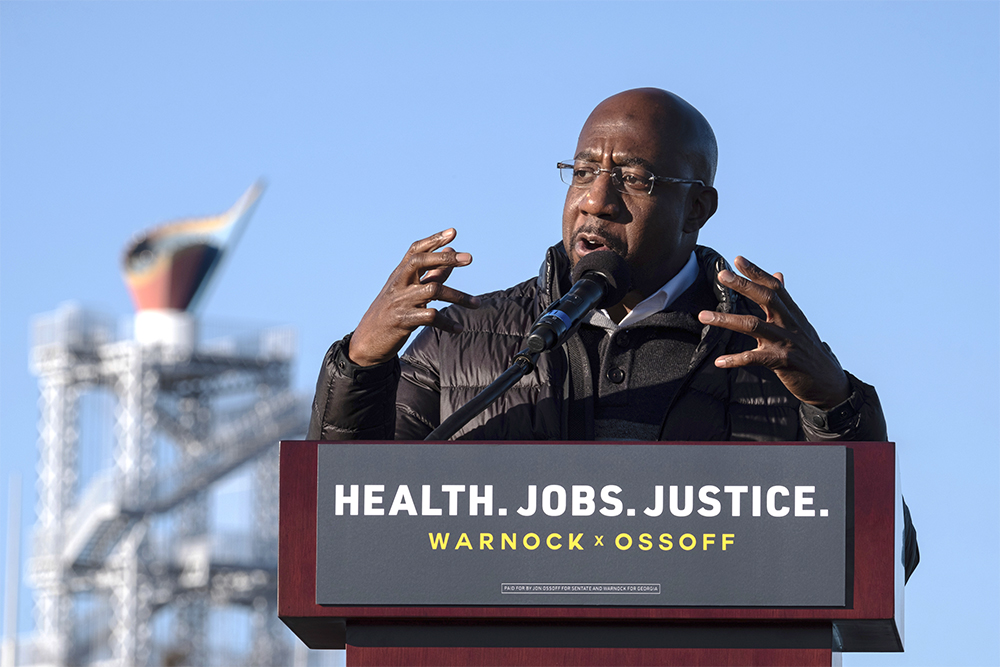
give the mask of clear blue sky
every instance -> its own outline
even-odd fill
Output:
[[[742,253],[770,271],[784,271],[790,291],[847,368],[878,388],[899,454],[905,493],[919,533],[923,562],[906,588],[906,654],[845,656],[845,665],[990,665],[1000,663],[1000,539],[998,251],[1000,247],[1000,5],[994,2],[700,3],[84,3],[7,1],[0,4],[0,494],[13,470],[24,476],[25,528],[33,524],[38,389],[28,370],[29,319],[70,299],[124,317],[132,308],[119,274],[120,253],[132,234],[162,220],[224,211],[259,175],[270,181],[255,217],[203,308],[205,319],[291,323],[300,333],[295,386],[308,393],[328,343],[352,329],[410,241],[454,225],[460,232],[455,245],[476,260],[451,278],[456,287],[475,292],[508,286],[535,273],[545,247],[557,241],[564,190],[553,164],[572,155],[580,125],[597,101],[626,88],[656,85],[676,92],[704,112],[718,136],[720,208],[700,238],[730,258]],[[22,595],[22,623],[30,623],[30,599]]]

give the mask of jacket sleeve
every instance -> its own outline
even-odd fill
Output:
[[[403,356],[386,363],[364,368],[351,361],[347,353],[351,334],[333,344],[324,358],[317,383],[307,440],[422,440],[440,423],[440,382],[435,360],[440,343],[437,330],[425,329],[415,339]]]
[[[361,367],[351,361],[347,354],[351,334],[342,340],[335,342],[325,355],[317,383],[307,440],[386,440],[394,438],[395,412],[395,401],[400,375],[400,364],[398,359],[370,367]]]
[[[803,431],[808,441],[822,441],[841,440],[883,442],[888,440],[885,418],[875,389],[848,373],[852,393],[845,402],[827,411],[802,403],[800,407],[800,418]],[[908,580],[920,561],[916,530],[913,526],[909,508],[903,499],[904,524],[903,529],[903,546],[904,581]]]
[[[799,416],[805,441],[817,442],[841,440],[882,442],[888,440],[885,418],[875,389],[848,373],[851,393],[848,399],[839,405],[826,411],[804,403],[800,403]]]

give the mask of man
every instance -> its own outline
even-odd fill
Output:
[[[596,108],[581,131],[563,213],[563,246],[550,249],[539,278],[501,292],[474,298],[444,284],[452,269],[470,264],[471,256],[445,247],[457,234],[453,228],[414,243],[352,335],[330,348],[319,380],[309,437],[319,439],[369,438],[419,440],[500,374],[510,363],[538,314],[569,287],[569,269],[586,253],[609,250],[623,256],[632,272],[633,288],[621,303],[593,316],[563,349],[542,355],[537,371],[456,436],[477,439],[555,439],[786,440],[886,440],[884,420],[875,390],[845,373],[785,290],[781,274],[770,275],[738,256],[736,266],[747,278],[735,275],[716,252],[696,245],[699,230],[716,211],[718,194],[712,185],[718,156],[714,134],[705,117],[678,96],[658,89],[638,89],[612,96]],[[396,357],[414,328],[428,326],[401,361]],[[441,312],[427,306],[434,299],[459,305]]]
[[[570,270],[586,253],[611,251],[624,258],[632,274],[632,289],[619,304],[592,314],[562,348],[541,355],[535,371],[457,433],[456,438],[482,440],[745,440],[764,441],[887,440],[885,421],[874,389],[846,373],[786,291],[781,273],[769,274],[742,257],[736,257],[737,276],[718,253],[696,244],[699,230],[717,210],[718,195],[713,185],[718,153],[714,133],[703,115],[680,97],[659,89],[635,89],[615,95],[598,105],[582,128],[574,160],[559,165],[568,188],[563,217],[563,243],[549,248],[539,276],[503,291],[474,297],[444,284],[454,268],[470,265],[472,256],[447,247],[457,233],[452,228],[413,243],[353,333],[330,347],[319,376],[308,439],[380,439],[420,440],[507,369],[537,317],[570,287]],[[906,509],[906,576],[920,559]],[[397,356],[412,331],[425,327],[402,358]],[[427,307],[432,300],[455,304],[442,311]]]

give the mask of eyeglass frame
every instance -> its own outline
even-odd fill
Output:
[[[616,166],[610,169],[604,169],[594,162],[584,160],[580,162],[593,165],[597,168],[590,171],[594,174],[595,182],[601,173],[608,173],[611,177],[612,183],[617,191],[622,194],[633,195],[641,193],[627,191],[622,176],[623,166]],[[656,182],[687,184],[696,184],[704,187],[705,183],[699,179],[685,179],[657,176],[648,170],[641,168],[650,175],[649,188],[645,193],[649,197]],[[562,169],[577,169],[574,163],[558,162],[556,166],[562,178]],[[566,184],[570,187],[587,188],[592,187],[593,183],[584,185],[572,183]]]

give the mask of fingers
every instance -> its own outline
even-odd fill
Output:
[[[727,329],[754,337],[758,342],[758,348],[732,355],[722,355],[715,360],[715,366],[722,368],[734,368],[746,366],[763,366],[773,369],[778,369],[788,364],[789,349],[792,345],[790,333],[782,327],[762,320],[751,315],[738,315],[708,311],[700,311],[698,318],[702,323]]]
[[[777,291],[783,287],[783,280],[774,275],[769,274],[742,256],[737,256],[734,263],[737,269],[751,280],[768,288]]]
[[[757,348],[734,355],[723,355],[715,360],[715,365],[724,368],[732,368],[758,365],[776,369],[787,363],[787,349],[790,345],[793,333],[787,327],[797,329],[799,311],[784,289],[784,278],[781,273],[769,274],[743,256],[737,256],[734,263],[744,277],[727,270],[718,273],[719,282],[760,305],[767,316],[766,321],[752,315],[738,315],[703,310],[698,317],[702,323],[727,329],[753,337],[759,342]]]
[[[471,253],[456,252],[451,247],[440,247],[454,238],[457,232],[452,228],[413,243],[408,250],[394,275],[403,277],[404,281],[415,284],[435,282],[442,283],[447,280],[454,268],[471,264],[472,260]]]
[[[741,256],[737,256],[734,261],[738,269],[754,282],[773,292],[776,299],[769,295],[758,298],[754,294],[738,289],[735,283],[728,283],[722,279],[722,271],[720,275],[720,280],[729,287],[753,300],[765,310],[770,319],[784,326],[794,326],[798,325],[811,328],[804,314],[785,288],[785,279],[781,271],[770,275],[753,263]],[[770,304],[774,310],[768,309]]]
[[[422,283],[436,282],[443,283],[449,278],[455,266],[442,266],[427,270],[419,280]],[[453,252],[453,248],[446,247],[441,250],[444,252]],[[469,255],[469,260],[471,263],[471,255]]]
[[[805,320],[804,316],[785,288],[785,279],[781,272],[769,274],[759,267],[742,256],[737,256],[734,263],[746,278],[725,270],[717,274],[721,283],[755,302],[763,308],[769,320],[783,326],[794,326],[794,322]]]
[[[435,308],[414,308],[401,312],[396,323],[399,328],[411,331],[423,326],[431,326],[452,333],[459,333],[463,330],[463,326],[436,309]]]
[[[458,253],[450,249],[445,249],[440,251],[412,254],[407,254],[400,266],[411,278],[411,282],[420,282],[425,273],[444,268],[449,274],[451,269],[461,266],[466,266],[472,262],[472,256],[468,253]]]
[[[700,322],[751,336],[759,340],[781,341],[789,339],[788,331],[780,326],[751,315],[738,315],[704,310],[699,313],[698,318]]]
[[[432,282],[443,283],[449,278],[454,267],[446,267],[436,268],[426,272],[419,280],[420,283],[430,283]]]
[[[417,306],[424,306],[433,301],[442,301],[474,309],[479,307],[480,303],[479,298],[435,281],[431,281],[414,288],[419,297],[414,301]]]
[[[456,237],[456,230],[451,228],[414,242],[409,249],[363,317],[352,337],[348,354],[355,363],[365,366],[387,361],[397,354],[413,331],[422,326],[431,326],[453,334],[462,331],[462,325],[427,305],[433,301],[441,301],[473,309],[480,306],[478,298],[444,284],[454,268],[469,265],[473,257],[468,253],[457,252],[446,245]]]
[[[405,256],[422,253],[431,252],[444,246],[456,237],[458,231],[453,228],[449,228],[425,238],[412,243]]]
[[[471,308],[478,308],[479,300],[475,297],[444,285],[454,268],[469,265],[472,261],[472,254],[457,251],[445,244],[454,239],[457,232],[453,227],[413,243],[397,269],[397,279],[402,278],[399,284],[400,293],[409,293],[402,299],[412,307],[422,308],[432,301],[443,301]]]
[[[410,310],[400,321],[400,325],[410,330],[414,330],[422,326],[437,328],[448,333],[456,334],[461,333],[464,329],[463,325],[450,318],[441,311],[431,308]]]
[[[764,349],[758,349],[731,355],[723,355],[715,359],[715,366],[722,368],[736,368],[748,366],[764,366],[773,369],[780,368],[783,360],[780,356],[771,351]]]
[[[451,247],[443,247],[457,236],[457,232],[454,228],[450,228],[414,242],[406,252],[400,266],[413,270],[416,274],[415,282],[421,280],[421,275],[425,272],[443,268],[445,271],[438,271],[435,276],[444,275],[444,278],[431,277],[441,283],[450,274],[450,270],[456,266],[463,266],[472,262],[472,256],[467,253],[456,253]]]
[[[754,278],[748,279],[727,270],[722,271],[717,275],[720,283],[755,302],[764,310],[768,320],[781,324],[787,319],[787,309],[782,298],[784,294],[782,285],[776,278],[770,275],[749,270],[745,267],[743,271]],[[761,276],[766,277],[766,281],[761,281]]]

